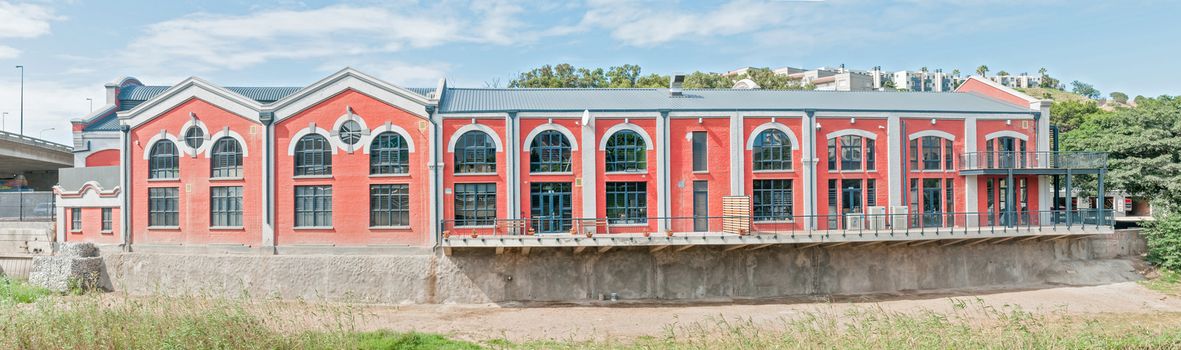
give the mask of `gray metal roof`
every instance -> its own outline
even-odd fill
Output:
[[[300,87],[225,87],[229,90],[264,104],[274,102],[290,95],[301,89]],[[167,90],[170,86],[142,86],[132,85],[127,86],[120,90],[119,98],[121,101],[119,110],[123,111],[132,109],[139,104]],[[406,88],[417,94],[428,97],[434,92],[435,88]]]
[[[788,110],[863,111],[991,113],[1031,113],[1028,109],[970,93],[896,92],[867,91],[863,92],[829,91],[738,90],[734,89],[686,90],[681,97],[671,97],[667,89],[610,89],[540,88],[518,89],[450,88],[445,91],[439,108],[442,113],[460,113],[514,111],[649,111]]]
[[[94,119],[84,128],[84,131],[119,131],[119,122],[115,111],[113,109],[112,111]]]

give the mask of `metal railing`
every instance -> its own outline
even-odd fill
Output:
[[[971,152],[960,155],[960,170],[1011,169],[1097,169],[1106,167],[1108,154],[1101,152]]]
[[[55,201],[55,197],[53,193],[49,191],[26,191],[24,192],[0,192],[0,221],[53,221],[56,213]]]
[[[445,237],[576,235],[597,236],[610,236],[614,234],[633,234],[656,235],[661,222],[668,226],[668,232],[659,234],[720,234],[724,233],[748,235],[775,234],[816,234],[845,236],[858,235],[899,236],[937,234],[978,234],[1072,230],[1093,230],[1114,229],[1114,211],[1084,208],[1069,211],[1059,210],[1000,212],[933,212],[870,214],[856,213],[825,215],[800,215],[784,218],[759,218],[746,216],[670,217],[651,217],[634,219],[640,223],[617,223],[601,218],[486,219],[478,222],[469,221],[441,220],[440,229]]]

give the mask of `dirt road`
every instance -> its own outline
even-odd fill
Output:
[[[953,312],[953,299],[997,307],[1017,307],[1034,313],[1105,314],[1137,314],[1159,312],[1181,312],[1181,299],[1153,291],[1133,282],[1107,285],[1083,287],[1067,287],[961,295],[934,295],[905,298],[895,297],[824,301],[784,301],[775,303],[692,305],[631,305],[621,302],[612,304],[571,306],[567,305],[532,306],[525,307],[490,305],[427,305],[366,307],[364,312],[369,315],[358,324],[362,330],[387,329],[402,331],[412,330],[449,334],[460,338],[481,340],[503,338],[515,341],[548,339],[553,340],[624,340],[644,336],[661,336],[671,326],[682,326],[697,323],[712,323],[721,320],[747,319],[756,323],[773,323],[818,312],[840,314],[855,309],[880,308],[887,311],[908,312],[927,310],[943,313]]]

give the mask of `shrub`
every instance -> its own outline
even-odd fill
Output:
[[[1144,232],[1148,248],[1148,261],[1159,267],[1175,271],[1181,271],[1181,214],[1169,214],[1157,218],[1154,222],[1147,222]]]
[[[26,282],[14,280],[4,277],[0,277],[0,303],[31,303],[38,299],[51,293],[48,289],[32,285]]]

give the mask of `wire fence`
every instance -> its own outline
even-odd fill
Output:
[[[0,192],[0,221],[53,221],[55,218],[56,211],[54,194],[50,191],[25,191],[21,192]]]

